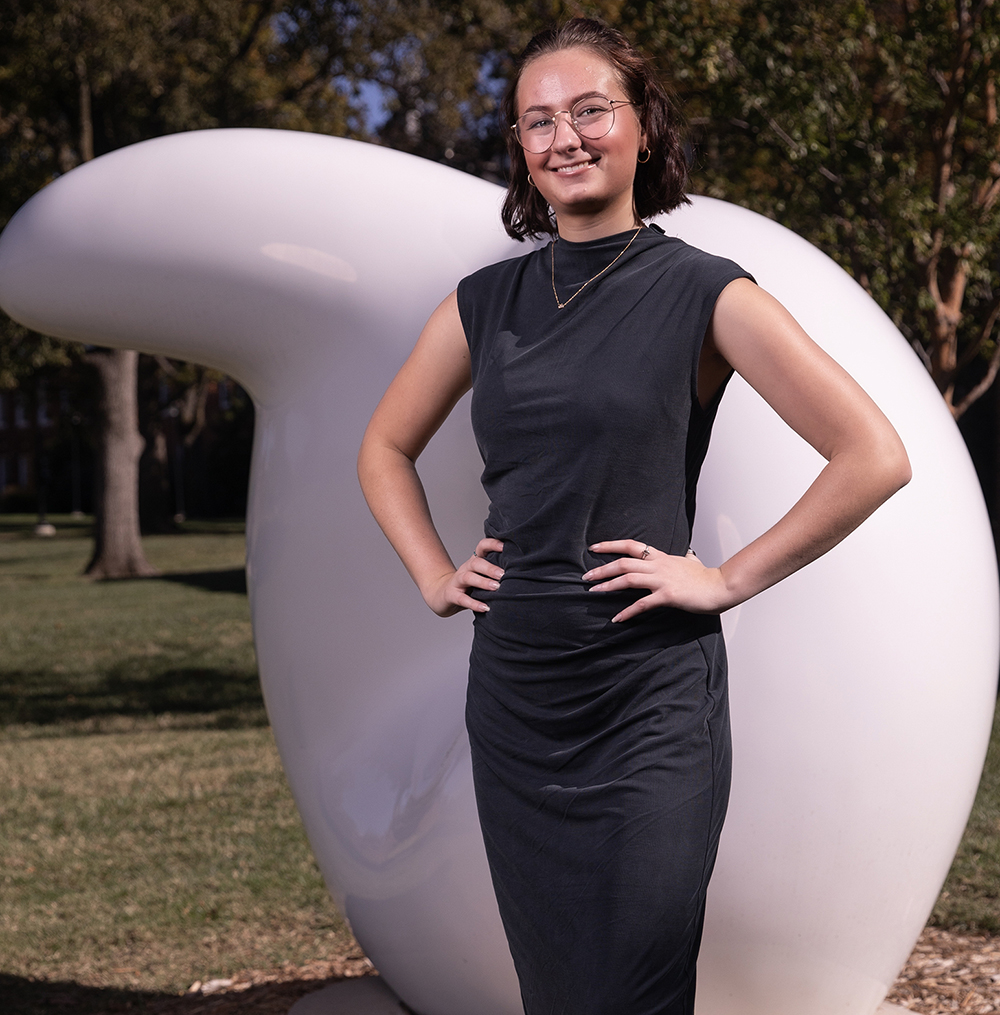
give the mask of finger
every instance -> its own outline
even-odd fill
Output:
[[[626,554],[632,557],[641,557],[644,550],[648,544],[632,539],[599,542],[588,547],[591,552],[602,554],[611,554],[615,553]]]
[[[454,605],[457,609],[468,609],[473,612],[480,613],[489,612],[489,606],[486,604],[470,596],[463,591],[454,588],[446,597],[447,601]]]
[[[475,555],[481,557],[490,552],[502,552],[503,548],[503,542],[494,538],[485,537],[476,544]]]
[[[492,538],[483,538],[478,542],[472,559],[478,571],[489,574],[493,577],[498,579],[503,576],[504,570],[485,559],[486,554],[492,552],[501,553],[503,549],[503,543],[499,540]],[[482,566],[477,562],[483,561]]]
[[[585,581],[597,581],[633,572],[651,573],[651,569],[640,560],[632,557],[621,557],[586,573],[581,578]]]
[[[612,623],[621,623],[641,614],[653,608],[657,605],[651,595],[638,600],[627,608],[612,618]]]
[[[461,566],[459,570],[464,574],[480,574],[498,580],[504,576],[504,570],[498,566],[482,558],[474,557]]]
[[[491,591],[496,591],[500,586],[499,580],[489,576],[471,570],[464,573],[461,577],[459,583],[463,587],[471,587]]]
[[[643,579],[643,574],[630,572],[620,576],[593,586],[588,590],[589,592],[616,591],[638,588],[643,589],[649,589],[653,586],[649,581]]]

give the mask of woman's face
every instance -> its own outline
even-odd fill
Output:
[[[613,129],[599,139],[584,138],[575,130],[566,111],[555,117],[555,136],[550,150],[540,154],[523,151],[527,166],[536,187],[552,207],[562,228],[572,219],[577,226],[596,219],[613,231],[626,230],[635,224],[632,190],[638,153],[646,146],[635,107],[616,104]],[[516,93],[518,117],[533,111],[550,114],[572,109],[579,100],[596,95],[620,101],[628,98],[613,65],[591,49],[573,48],[537,57],[523,69]]]

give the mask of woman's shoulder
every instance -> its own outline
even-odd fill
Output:
[[[651,223],[649,227],[651,234],[651,252],[663,263],[664,267],[689,273],[694,277],[702,277],[708,282],[720,277],[736,278],[740,277],[753,278],[741,265],[731,259],[702,249],[691,244],[677,236],[669,234],[656,223]]]
[[[458,283],[457,298],[461,315],[468,331],[477,310],[489,316],[502,304],[512,298],[511,294],[517,291],[525,272],[539,256],[539,249],[531,249],[520,256],[489,264],[466,276]]]

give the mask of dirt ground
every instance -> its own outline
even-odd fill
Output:
[[[0,976],[0,999],[4,999],[3,1010],[10,1015],[38,1015],[64,1012],[74,1015],[123,1015],[130,1012],[145,1015],[286,1015],[293,1003],[302,996],[340,979],[376,974],[362,953],[356,950],[327,961],[316,961],[303,966],[237,972],[227,979],[193,984],[187,993],[177,996],[82,986],[78,984],[29,981]],[[955,1012],[973,1015],[1000,1013],[1000,937],[965,936],[931,928],[924,931],[887,1001],[925,1015],[940,1015]]]

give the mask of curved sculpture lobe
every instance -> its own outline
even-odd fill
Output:
[[[258,409],[248,530],[251,606],[265,697],[282,758],[321,868],[368,954],[403,999],[423,1015],[514,1015],[520,1006],[478,836],[462,717],[469,618],[439,621],[427,612],[364,507],[352,468],[365,420],[430,310],[469,270],[520,251],[497,227],[498,189],[446,168],[373,146],[293,132],[206,131],[137,144],[75,170],[27,203],[0,238],[0,303],[17,319],[47,333],[185,357],[226,369],[251,391]],[[967,817],[988,737],[997,666],[996,581],[991,541],[978,487],[957,431],[909,348],[863,291],[822,254],[774,223],[720,202],[701,199],[660,222],[666,230],[745,265],[876,398],[902,434],[915,468],[913,483],[826,558],[727,616],[737,768],[731,809],[709,902],[698,1011],[707,1015],[791,1015],[873,1011],[904,960],[931,907]],[[720,559],[770,525],[812,479],[819,459],[738,381],[725,396],[701,489],[696,544],[704,560]],[[485,506],[476,481],[480,467],[464,413],[457,411],[421,460],[436,517],[460,557],[479,537]],[[935,624],[914,623],[933,596]]]

